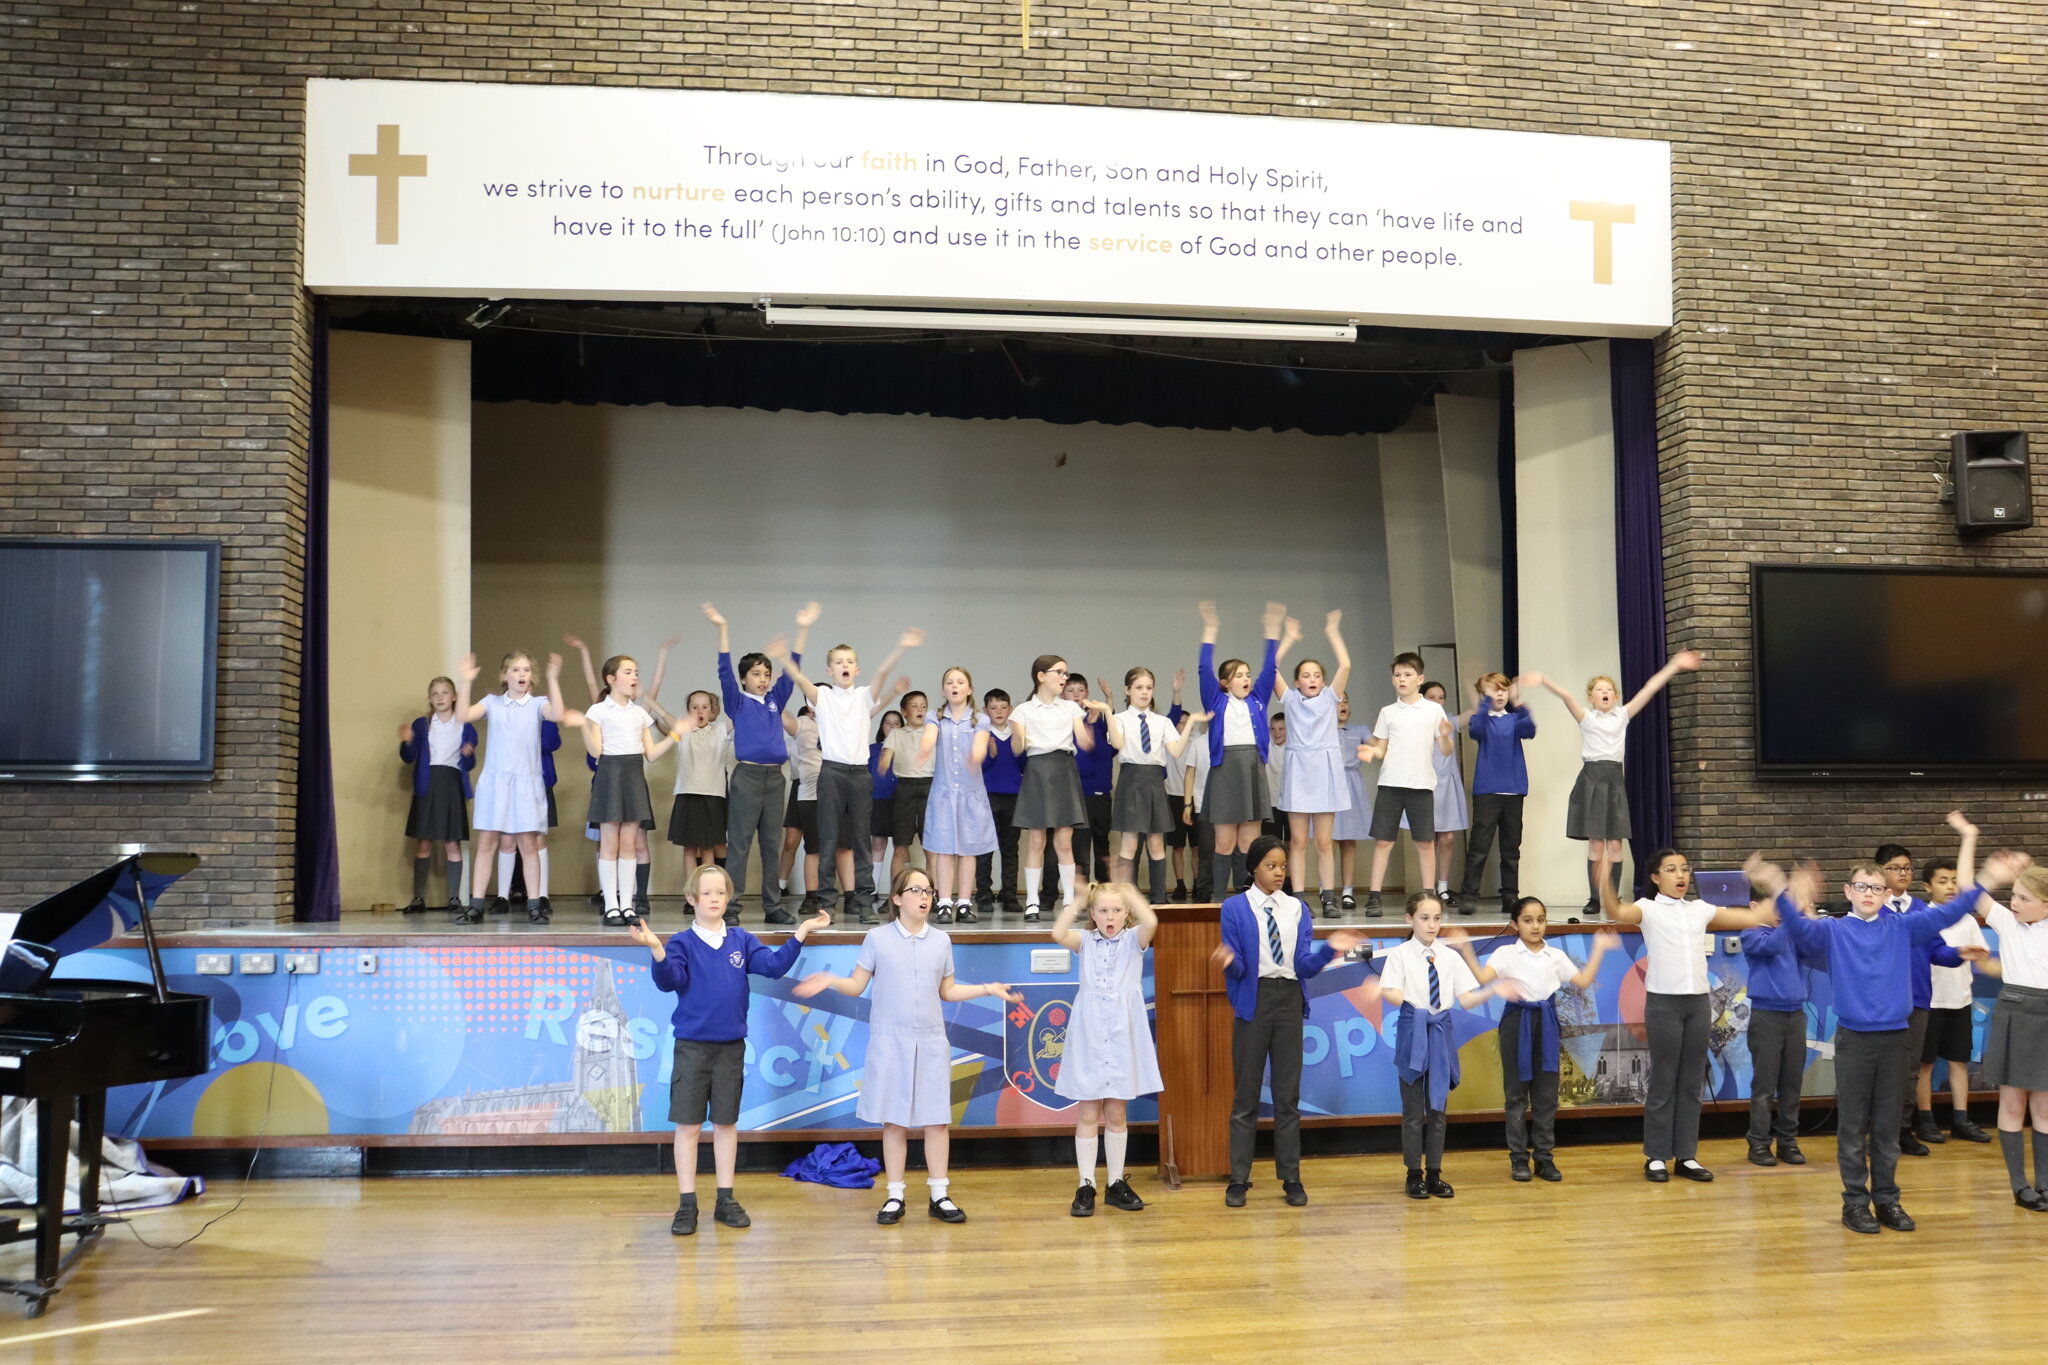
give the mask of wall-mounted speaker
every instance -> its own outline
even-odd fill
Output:
[[[1956,432],[1952,437],[1952,473],[1956,522],[1959,532],[1972,536],[2024,528],[2032,525],[2027,438],[2024,432],[2010,431]]]

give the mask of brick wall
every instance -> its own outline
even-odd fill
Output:
[[[219,780],[206,789],[0,787],[0,907],[93,865],[116,837],[188,842],[208,857],[206,876],[165,908],[176,919],[289,911],[306,393],[305,308],[296,290],[302,80],[318,76],[627,84],[1107,104],[1667,138],[1674,142],[1678,323],[1658,348],[1672,636],[1713,656],[1674,699],[1681,839],[1707,864],[1725,863],[1754,841],[1842,860],[1882,834],[1934,842],[1942,809],[1962,801],[2003,833],[2039,842],[2048,806],[2011,787],[1879,790],[1760,785],[1750,775],[1745,565],[1753,558],[2048,566],[2048,528],[1962,547],[1926,476],[1952,428],[2048,428],[2041,280],[2048,141],[2033,93],[2048,40],[2048,17],[2032,4],[1588,3],[1212,3],[1034,4],[1031,50],[1019,50],[1017,4],[983,0],[936,3],[226,3],[216,0],[42,4],[17,0],[0,26],[0,531],[217,535],[225,541]]]

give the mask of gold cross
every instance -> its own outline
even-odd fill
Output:
[[[1635,206],[1631,204],[1615,204],[1602,202],[1570,201],[1570,216],[1572,220],[1592,223],[1594,227],[1593,282],[1602,285],[1611,284],[1613,279],[1613,225],[1618,224],[1633,224],[1635,220]]]
[[[370,176],[376,179],[376,243],[381,245],[398,243],[398,193],[400,177],[424,177],[427,173],[427,157],[423,155],[400,155],[398,151],[400,132],[399,125],[381,124],[377,126],[377,151],[373,154],[352,154],[349,159],[349,175],[354,176]]]

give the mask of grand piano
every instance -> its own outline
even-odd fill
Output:
[[[62,1279],[117,1217],[99,1211],[100,1155],[108,1087],[197,1075],[209,1069],[210,998],[168,991],[149,910],[164,889],[198,865],[195,854],[143,850],[39,903],[21,915],[0,951],[0,1094],[36,1100],[38,1191],[34,1227],[24,1230],[18,1218],[0,1216],[0,1244],[34,1239],[35,1277],[0,1281],[0,1292],[22,1296],[27,1317],[40,1316]],[[49,976],[64,956],[99,946],[126,928],[142,930],[152,980],[146,983]],[[69,1126],[76,1116],[81,1170],[78,1216],[65,1218],[64,1200]],[[61,1250],[66,1234],[76,1239],[68,1254]]]

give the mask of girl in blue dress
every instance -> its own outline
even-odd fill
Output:
[[[1326,633],[1337,669],[1327,680],[1321,660],[1303,659],[1293,670],[1293,686],[1276,686],[1275,695],[1287,718],[1289,739],[1278,806],[1289,815],[1291,891],[1299,899],[1305,887],[1310,842],[1315,846],[1321,911],[1327,917],[1337,914],[1337,869],[1334,829],[1337,814],[1348,809],[1352,799],[1346,765],[1356,770],[1355,748],[1346,752],[1339,744],[1339,701],[1347,686],[1352,662],[1340,633],[1341,611],[1330,611],[1326,618]],[[1301,638],[1300,622],[1287,620],[1280,655]]]
[[[1128,1101],[1163,1089],[1143,992],[1144,957],[1157,928],[1158,918],[1134,884],[1120,882],[1091,884],[1082,903],[1063,906],[1052,928],[1053,941],[1078,954],[1078,981],[1054,1087],[1057,1094],[1080,1102],[1075,1142],[1080,1181],[1069,1212],[1076,1217],[1092,1216],[1096,1201],[1095,1171],[1098,1128],[1107,1123],[1103,1138],[1109,1182],[1104,1198],[1113,1208],[1137,1212],[1145,1206],[1125,1176]],[[1074,926],[1084,909],[1090,924],[1085,933]]]
[[[935,923],[975,923],[978,919],[973,898],[976,858],[996,851],[997,833],[981,770],[995,743],[989,717],[974,710],[974,682],[965,667],[948,667],[942,678],[942,706],[926,723],[920,757],[931,761],[933,775],[922,834],[923,848],[935,871],[938,895]]]
[[[908,1135],[912,1127],[923,1129],[930,1216],[951,1223],[965,1222],[967,1216],[949,1196],[948,1168],[952,1049],[946,1035],[943,1005],[987,996],[1019,1004],[1024,998],[1001,983],[956,983],[950,935],[928,922],[933,903],[933,883],[921,868],[906,868],[893,879],[887,920],[865,934],[853,975],[841,978],[824,971],[806,976],[791,993],[805,999],[829,989],[848,996],[860,996],[873,983],[862,1085],[856,1116],[881,1125],[887,1195],[876,1222],[893,1226],[903,1218]]]

